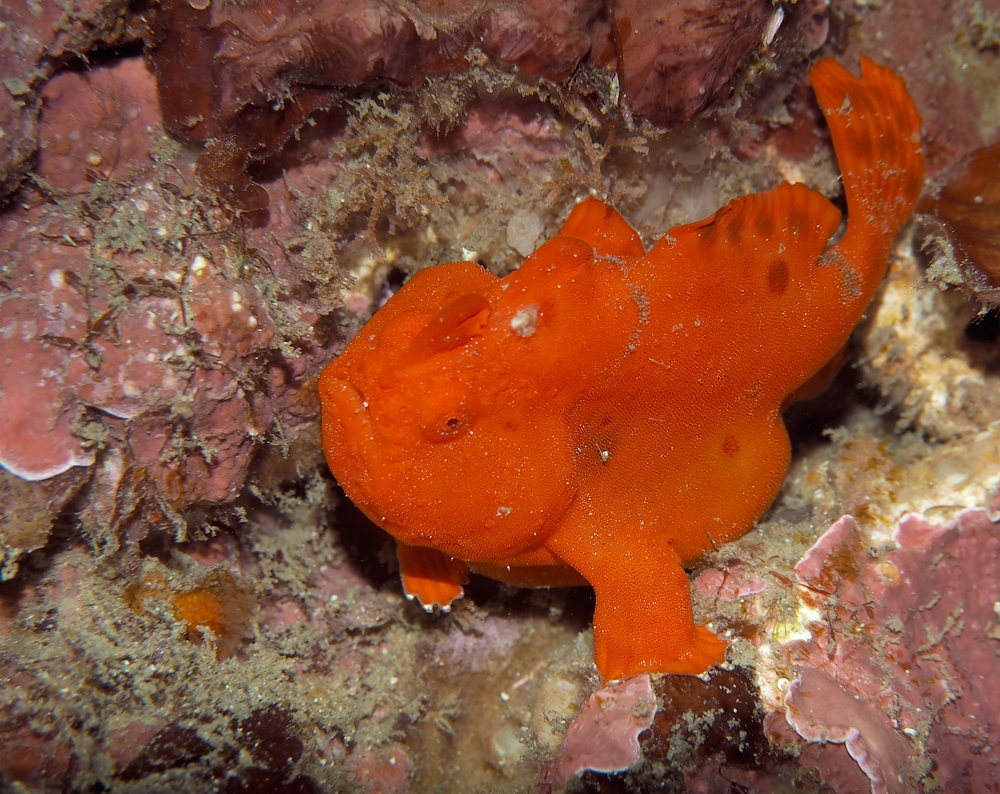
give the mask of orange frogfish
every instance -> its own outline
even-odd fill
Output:
[[[330,467],[352,501],[397,540],[404,588],[424,604],[446,606],[460,594],[467,568],[523,587],[589,584],[595,589],[594,648],[596,665],[604,681],[641,673],[699,673],[724,660],[725,643],[694,621],[684,563],[747,532],[776,496],[789,464],[790,447],[780,410],[815,384],[845,345],[884,276],[890,246],[910,214],[924,179],[919,118],[901,79],[864,57],[859,80],[830,58],[818,62],[808,74],[826,118],[843,177],[849,223],[839,241],[831,245],[842,213],[821,194],[795,183],[736,199],[707,219],[672,229],[647,252],[636,231],[613,208],[591,198],[577,205],[560,232],[502,279],[467,261],[422,269],[381,308],[321,377],[323,444]]]

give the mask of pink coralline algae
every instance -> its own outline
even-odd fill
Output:
[[[85,250],[66,245],[58,234],[51,240],[24,233],[39,220],[39,212],[9,214],[0,233],[7,260],[3,267],[8,291],[0,303],[0,395],[5,409],[0,413],[0,465],[24,479],[37,480],[52,477],[78,465],[91,465],[95,453],[71,432],[76,413],[70,408],[71,389],[67,376],[67,345],[82,342],[87,335],[88,317],[85,299],[77,287],[88,270]]]
[[[830,527],[816,542],[796,565],[794,571],[797,579],[803,585],[819,589],[824,592],[832,592],[837,586],[848,587],[856,581],[860,562],[862,543],[858,525],[853,516],[844,516]]]
[[[581,711],[569,726],[564,744],[555,763],[544,771],[541,779],[543,791],[557,790],[570,778],[586,770],[601,772],[612,772],[624,770],[639,760],[641,754],[638,736],[652,725],[656,712],[656,698],[648,675],[644,674],[612,683],[593,693]]]
[[[91,267],[89,245],[94,233],[83,221],[38,207],[11,210],[0,220],[0,240],[6,255],[0,277],[7,289],[0,301],[0,389],[6,409],[0,417],[0,466],[28,480],[41,480],[94,461],[94,448],[71,431],[82,407],[74,398],[71,350],[80,354],[88,344],[102,345],[100,338],[92,339],[92,296],[86,287]],[[132,174],[151,164],[149,153],[150,128],[158,123],[153,78],[139,59],[132,59],[82,75],[68,72],[53,79],[42,92],[46,106],[39,133],[42,147],[37,168],[40,179],[56,192],[87,192],[96,181]],[[133,380],[134,388],[141,389],[145,382]]]
[[[893,726],[888,716],[872,703],[866,702],[823,674],[806,668],[797,679],[790,684],[786,701],[786,718],[802,738],[810,742],[843,744],[851,757],[869,780],[872,794],[903,794],[913,789],[914,781],[909,773],[907,761],[912,751],[910,744]],[[827,772],[824,782],[835,783]],[[844,791],[843,785],[837,785],[838,791]]]
[[[729,0],[722,4],[696,0],[648,3],[629,0],[615,4],[613,16],[601,0],[518,0],[498,6],[424,2],[412,7],[380,0],[312,0],[296,3],[192,5],[185,0],[168,0],[150,16],[148,37],[167,129],[179,137],[209,143],[198,167],[202,180],[216,186],[225,204],[242,210],[262,210],[268,206],[268,193],[247,178],[245,165],[275,155],[314,112],[334,106],[344,88],[384,79],[412,86],[431,74],[466,72],[485,55],[504,68],[512,65],[525,74],[565,82],[585,61],[600,69],[616,65],[623,80],[622,91],[638,112],[665,126],[675,126],[692,118],[722,94],[736,71],[756,46],[774,12],[768,0]]]
[[[6,2],[0,5],[0,128],[4,133],[0,138],[0,201],[14,191],[31,167],[38,140],[38,117],[41,104],[39,90],[59,66],[100,43],[112,46],[119,44],[125,32],[122,17],[126,4],[123,0],[71,0],[65,3]]]
[[[614,5],[616,33],[610,31],[604,3],[594,0],[524,0],[478,10],[459,3],[418,3],[419,11],[379,0],[310,0],[287,9],[220,4],[201,14],[210,27],[192,30],[196,8],[166,3],[164,26],[210,66],[213,85],[196,88],[181,96],[182,75],[161,74],[161,96],[172,113],[173,103],[200,101],[202,92],[217,102],[218,120],[192,118],[193,124],[230,126],[248,106],[265,106],[278,96],[306,85],[324,86],[353,85],[384,77],[410,85],[429,73],[467,68],[466,51],[477,43],[488,54],[523,71],[565,81],[585,58],[615,60],[614,37],[620,40],[627,93],[639,109],[674,124],[689,119],[714,97],[759,39],[772,10],[765,0],[729,0],[721,5],[700,0],[645,3],[629,0]],[[164,65],[185,46],[179,41],[165,45],[171,50],[156,59]]]
[[[348,755],[347,766],[351,777],[365,794],[408,794],[409,790],[408,778],[412,765],[405,751],[400,746],[390,746],[385,748],[361,747],[355,749]]]
[[[43,106],[39,137],[39,149],[36,173],[54,192],[86,193],[97,181],[118,181],[153,164],[148,150],[155,126],[159,121],[154,79],[143,59],[131,58],[119,61],[106,68],[60,73],[47,83],[41,93]]]
[[[184,503],[231,500],[242,482],[254,437],[262,431],[270,417],[253,410],[252,398],[235,377],[250,357],[267,349],[274,328],[258,297],[244,284],[228,281],[204,255],[193,255],[165,273],[153,271],[140,256],[120,263],[135,285],[146,283],[130,301],[115,295],[122,285],[100,279],[91,269],[87,229],[71,220],[35,209],[21,215],[8,215],[4,243],[11,255],[6,264],[8,291],[0,305],[0,382],[6,410],[0,416],[0,465],[28,480],[46,479],[75,466],[94,463],[94,440],[79,431],[85,409],[97,409],[111,417],[131,420],[123,431],[134,459],[146,467],[166,498]],[[191,420],[179,439],[177,418]]]
[[[1000,744],[1000,694],[995,684],[1000,621],[995,583],[1000,552],[1000,529],[986,510],[972,509],[961,512],[954,521],[940,526],[912,513],[902,520],[893,535],[897,548],[881,560],[866,553],[856,521],[848,515],[836,523],[796,567],[796,578],[807,588],[806,597],[825,617],[809,626],[813,638],[791,643],[786,649],[789,662],[799,671],[786,696],[787,720],[809,742],[842,742],[863,773],[873,794],[936,790],[970,792],[991,790],[1000,784],[995,748]],[[827,744],[801,757],[830,783],[841,776],[846,759],[839,745]]]
[[[695,579],[694,586],[696,591],[701,595],[718,599],[722,601],[732,601],[747,596],[763,592],[768,586],[767,582],[747,570],[746,564],[740,561],[734,561],[727,566],[725,571],[716,569],[710,569],[702,573]]]
[[[302,390],[340,341],[316,330],[320,316],[289,295],[277,310],[238,266],[231,237],[219,233],[213,210],[189,199],[197,189],[192,158],[179,157],[166,169],[158,169],[151,152],[160,124],[155,81],[142,59],[131,57],[82,73],[64,72],[50,81],[43,92],[38,169],[39,181],[65,201],[48,204],[30,190],[0,218],[0,247],[5,253],[0,276],[0,391],[5,409],[0,416],[0,466],[24,480],[40,481],[98,461],[100,522],[116,517],[117,489],[152,491],[171,510],[232,501],[242,489],[256,447],[276,434],[288,444],[318,413]],[[283,334],[280,354],[275,312],[287,323],[296,323],[295,335]],[[270,285],[277,290],[281,257],[274,256]],[[126,177],[136,182],[130,188],[115,182]]]

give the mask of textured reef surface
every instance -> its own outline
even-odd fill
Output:
[[[518,0],[503,5],[391,0],[192,0],[17,2],[0,7],[0,790],[36,792],[698,792],[985,792],[1000,789],[1000,313],[1000,1],[686,0],[674,3]],[[729,642],[728,663],[704,676],[638,676],[603,687],[593,661],[593,593],[587,588],[525,590],[474,575],[449,612],[428,613],[402,595],[394,543],[345,499],[322,458],[317,381],[321,371],[413,273],[433,263],[468,260],[504,276],[561,227],[577,201],[591,194],[617,207],[649,245],[673,226],[706,217],[730,200],[789,181],[806,183],[844,208],[837,164],[805,75],[812,61],[831,54],[854,71],[863,53],[903,77],[921,115],[928,175],[917,211],[894,245],[886,278],[828,391],[786,412],[794,456],[778,498],[753,531],[707,555],[688,571],[696,620]]]

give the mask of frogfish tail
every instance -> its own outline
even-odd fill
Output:
[[[842,174],[848,212],[848,224],[845,236],[835,250],[848,261],[884,261],[896,236],[910,214],[922,188],[925,166],[920,136],[921,120],[902,80],[890,70],[861,56],[861,78],[855,77],[833,59],[821,59],[810,70],[809,79],[828,124]],[[861,268],[857,288],[862,295],[869,295],[881,280],[884,268]]]

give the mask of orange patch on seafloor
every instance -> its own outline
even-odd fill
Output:
[[[256,600],[249,585],[235,579],[228,573],[216,570],[203,576],[201,584],[172,586],[162,572],[157,571],[143,577],[137,585],[130,589],[128,600],[135,610],[146,610],[147,599],[155,599],[170,604],[174,619],[188,624],[186,635],[191,641],[199,643],[204,640],[204,629],[210,630],[216,638],[218,659],[223,659],[232,655],[243,639],[256,606]]]

